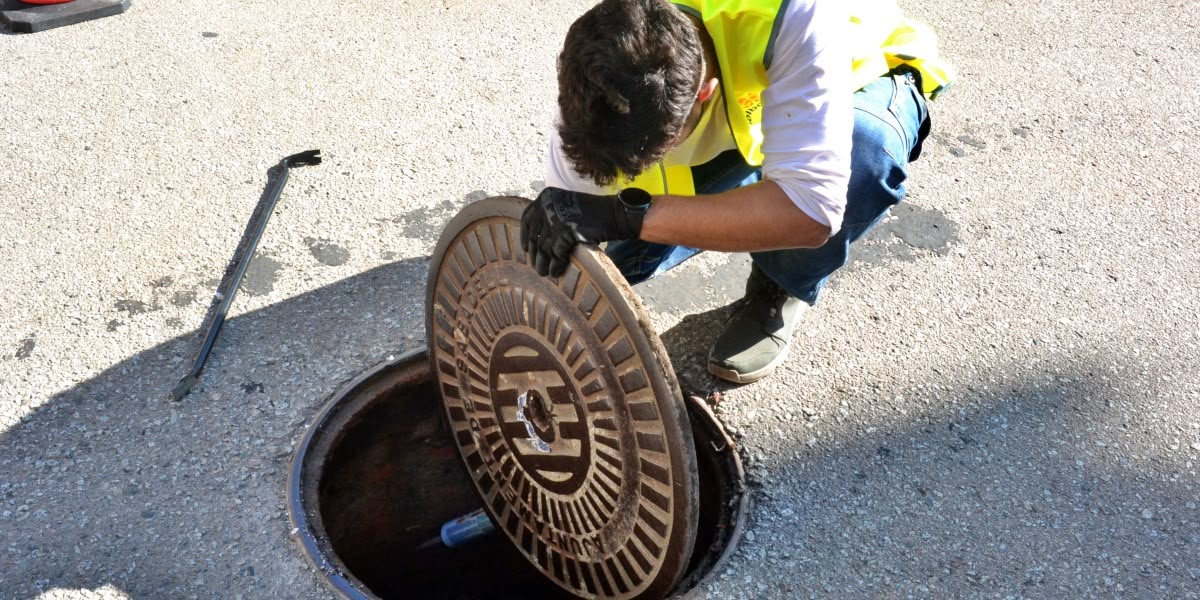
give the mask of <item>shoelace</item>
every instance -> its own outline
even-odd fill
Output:
[[[756,291],[739,300],[731,319],[738,319],[747,311],[751,309],[751,305],[756,302],[762,302],[768,305],[767,312],[767,320],[758,321],[762,333],[782,343],[789,342],[768,329],[768,323],[779,315],[782,303],[786,301],[788,295],[786,291],[772,284],[769,290]]]

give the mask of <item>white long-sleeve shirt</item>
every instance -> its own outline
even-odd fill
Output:
[[[831,235],[839,231],[846,204],[853,122],[852,94],[849,89],[851,59],[846,47],[848,15],[838,2],[815,0],[792,0],[782,14],[772,63],[767,71],[768,85],[762,95],[763,179],[775,182],[801,211],[831,229]],[[664,157],[665,165],[701,165],[724,151],[737,148],[729,128],[720,89],[706,104],[700,122],[689,137]],[[602,187],[576,173],[561,149],[561,142],[556,131],[551,135],[546,185],[589,193],[614,193],[615,186]]]

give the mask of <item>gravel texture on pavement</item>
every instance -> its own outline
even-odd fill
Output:
[[[0,251],[7,269],[0,296],[0,598],[333,598],[294,542],[284,507],[288,462],[307,425],[338,385],[392,355],[424,345],[423,300],[429,254],[444,222],[469,201],[500,193],[532,197],[539,189],[556,92],[554,63],[565,28],[591,3],[563,0],[536,3],[182,0],[136,3],[123,15],[30,35],[0,34]],[[770,378],[746,386],[727,386],[706,374],[704,357],[747,273],[746,256],[709,253],[640,288],[686,392],[712,399],[748,464],[754,507],[740,549],[703,590],[711,598],[1200,598],[1200,191],[1195,172],[1200,160],[1200,12],[1195,3],[1066,2],[901,3],[936,29],[961,74],[956,86],[933,105],[934,132],[909,180],[910,198],[870,235],[801,323],[788,362]],[[322,148],[325,164],[294,170],[199,386],[181,403],[167,402],[168,392],[192,364],[210,299],[273,166],[285,155]]]

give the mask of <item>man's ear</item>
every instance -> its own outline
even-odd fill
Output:
[[[705,102],[711,98],[719,85],[719,80],[716,78],[709,78],[700,88],[697,94],[697,100],[702,103]]]

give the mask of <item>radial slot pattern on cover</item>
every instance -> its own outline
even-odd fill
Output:
[[[604,255],[594,248],[578,247],[565,273],[557,278],[541,277],[528,265],[519,241],[519,215],[527,201],[517,198],[490,198],[469,206],[446,227],[431,264],[426,310],[432,365],[456,443],[485,506],[501,530],[535,567],[564,589],[580,597],[651,598],[669,594],[687,566],[697,530],[696,456],[685,408],[667,357],[635,295]]]

